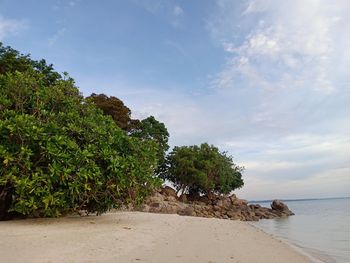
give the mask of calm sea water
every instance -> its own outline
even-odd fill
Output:
[[[283,219],[279,219],[261,220],[253,224],[264,231],[284,240],[300,248],[313,257],[323,262],[332,263],[350,263],[350,198],[341,198],[337,199],[306,200],[290,201],[284,201],[288,206],[296,215]],[[268,207],[269,202],[258,202],[260,205]]]

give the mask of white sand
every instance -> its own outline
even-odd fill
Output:
[[[55,219],[40,219],[0,222],[0,262],[132,262],[173,263],[177,262],[186,263],[223,263],[227,262],[254,263],[258,262],[277,263],[302,263],[311,261],[304,256],[299,254],[288,246],[244,222],[226,220],[186,217],[175,215],[166,215],[130,212],[119,212],[107,214],[102,216],[74,217]]]

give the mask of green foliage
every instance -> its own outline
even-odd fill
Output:
[[[35,68],[29,68],[23,72],[7,70],[5,75],[0,73],[0,219],[4,217],[10,212],[33,216],[57,216],[65,212],[85,210],[91,212],[103,213],[107,210],[130,202],[139,203],[159,184],[159,180],[152,176],[157,163],[157,145],[151,141],[143,141],[126,135],[124,131],[117,127],[111,117],[103,115],[101,111],[80,96],[78,90],[71,79],[66,80],[58,78],[52,84],[48,83],[46,75]]]
[[[15,50],[10,47],[5,47],[0,41],[0,74],[13,73],[17,71],[21,72],[25,72],[28,70],[34,70],[39,72],[43,74],[43,81],[47,84],[52,84],[56,81],[62,79],[61,75],[55,71],[52,64],[48,65],[44,59],[37,61],[31,59],[30,55],[25,55],[21,54],[16,50]]]
[[[243,168],[242,168],[233,163],[232,157],[227,155],[225,152],[221,152],[215,147],[206,143],[199,146],[189,146],[175,147],[171,153],[167,156],[168,171],[162,174],[162,178],[171,181],[178,190],[187,191],[191,194],[206,194],[209,196],[214,193],[219,194],[228,194],[233,190],[243,186],[242,173]]]
[[[164,124],[158,121],[152,116],[150,116],[140,122],[136,129],[132,132],[132,136],[139,138],[143,140],[150,140],[156,142],[158,146],[157,159],[158,157],[158,166],[156,170],[156,174],[160,174],[165,172],[166,168],[165,157],[167,152],[169,148],[168,142],[169,134]]]
[[[129,108],[125,106],[123,102],[119,99],[113,96],[109,97],[104,94],[98,94],[98,95],[93,93],[87,98],[91,101],[99,108],[102,110],[105,115],[111,116],[117,125],[122,129],[128,132],[135,128],[140,121],[131,119],[131,112]]]
[[[105,115],[111,116],[117,125],[126,132],[133,137],[139,138],[143,141],[152,141],[157,143],[158,149],[157,153],[158,165],[155,171],[155,174],[158,175],[165,172],[166,167],[165,163],[165,159],[166,153],[169,148],[168,142],[169,134],[164,124],[155,119],[153,116],[151,116],[141,121],[135,119],[131,119],[131,112],[129,108],[125,106],[123,102],[119,99],[113,96],[109,97],[104,94],[97,94],[92,93],[87,99],[93,103],[102,110]]]

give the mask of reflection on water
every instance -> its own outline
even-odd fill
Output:
[[[253,224],[265,231],[281,238],[285,239],[291,243],[303,248],[310,254],[325,262],[329,262],[350,263],[350,198],[345,199],[329,199],[317,200],[287,201],[285,202],[296,215],[288,218],[269,220],[262,220]],[[263,206],[268,206],[268,203],[259,203]]]

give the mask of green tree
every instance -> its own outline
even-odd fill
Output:
[[[138,124],[136,129],[130,134],[133,136],[139,138],[143,140],[150,140],[156,142],[158,146],[157,156],[158,160],[158,166],[155,172],[158,175],[164,172],[166,168],[165,157],[167,152],[169,148],[168,142],[169,138],[169,134],[167,129],[164,123],[158,121],[152,116],[144,119]]]
[[[25,72],[28,70],[34,70],[39,72],[43,74],[42,80],[48,85],[52,84],[56,81],[62,79],[62,75],[55,71],[52,64],[48,65],[44,59],[38,61],[31,59],[29,54],[25,55],[12,48],[8,46],[6,48],[0,41],[0,74],[13,73],[17,71],[21,72]]]
[[[131,119],[131,110],[126,106],[124,104],[121,100],[113,96],[109,97],[104,94],[95,94],[93,93],[87,98],[91,101],[99,108],[103,111],[104,114],[112,117],[115,122],[119,127],[125,131],[129,132],[133,130],[139,124],[138,120]]]
[[[35,65],[26,69],[5,70],[5,74],[0,74],[0,219],[4,219],[12,213],[33,216],[57,216],[63,213],[84,210],[88,212],[102,213],[114,207],[130,203],[139,203],[160,184],[159,179],[153,176],[157,163],[157,144],[151,141],[145,141],[129,136],[117,126],[111,117],[103,115],[102,111],[81,96],[72,79],[58,78],[52,82],[47,79],[48,75],[35,67]],[[20,61],[23,56],[17,56]],[[17,63],[14,58],[13,66]]]
[[[243,168],[233,163],[233,159],[224,152],[220,152],[218,148],[206,143],[197,146],[189,146],[175,147],[171,153],[167,156],[167,171],[163,173],[161,177],[172,182],[178,191],[187,192],[191,194],[207,194],[209,197],[214,194],[227,194],[234,190],[243,186],[242,174]]]

